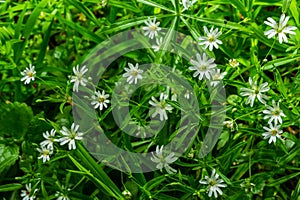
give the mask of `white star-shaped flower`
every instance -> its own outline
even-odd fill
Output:
[[[263,110],[264,115],[265,113],[264,119],[266,119],[270,118],[268,122],[268,123],[272,123],[270,122],[274,121],[276,125],[279,121],[280,124],[282,124],[282,118],[280,117],[286,117],[282,110],[280,108],[279,103],[278,101],[277,106],[274,100],[272,100],[272,105],[273,107],[266,105],[267,109],[268,110]]]
[[[208,46],[210,51],[214,50],[212,49],[214,48],[218,49],[218,45],[223,43],[222,42],[222,41],[217,38],[222,34],[221,31],[218,30],[218,28],[215,29],[212,27],[209,32],[206,26],[204,26],[204,30],[206,34],[206,36],[203,36],[199,37],[200,43],[198,44],[202,45],[206,45],[204,46],[205,50]]]
[[[79,65],[75,66],[77,67],[73,67],[74,76],[71,77],[71,81],[70,81],[71,83],[74,82],[73,90],[74,92],[78,92],[78,89],[79,85],[86,86],[86,84],[88,81],[84,76],[84,74],[89,70],[85,67],[87,66],[83,66],[80,70],[79,67]]]
[[[202,58],[201,56],[198,52],[196,55],[197,61],[193,60],[189,61],[194,65],[188,68],[191,70],[195,70],[197,72],[194,72],[193,77],[195,77],[199,76],[199,80],[202,80],[203,78],[204,77],[209,80],[211,79],[211,74],[216,67],[216,65],[213,58],[209,58],[205,53],[202,54]]]
[[[30,83],[30,82],[35,80],[36,71],[35,70],[35,65],[34,67],[31,63],[29,66],[29,68],[27,67],[23,72],[22,70],[21,74],[23,77],[22,76],[21,81],[25,81],[24,82],[25,85]]]
[[[268,39],[274,37],[277,33],[280,45],[283,41],[287,43],[288,41],[286,34],[290,34],[294,35],[297,34],[293,31],[297,29],[297,27],[287,25],[289,18],[289,16],[285,16],[285,14],[282,14],[279,21],[279,25],[273,18],[269,17],[268,16],[267,21],[264,21],[265,24],[273,28],[264,32],[264,35],[267,35]]]
[[[64,145],[68,143],[68,146],[69,150],[76,149],[75,139],[76,140],[82,140],[83,138],[83,133],[78,131],[79,127],[79,125],[76,125],[74,122],[71,126],[71,130],[69,130],[64,126],[61,128],[63,129],[59,131],[64,135],[57,141],[60,142],[60,145]]]
[[[142,79],[143,78],[142,76],[143,70],[139,69],[139,65],[137,62],[135,67],[133,64],[129,63],[128,62],[129,68],[125,68],[126,73],[123,74],[123,77],[127,77],[127,82],[130,84],[135,83],[133,84],[137,84],[138,79]]]
[[[164,167],[168,173],[171,174],[175,173],[178,171],[169,166],[169,165],[176,161],[179,158],[174,155],[176,154],[172,152],[166,156],[166,153],[163,148],[164,148],[163,144],[161,147],[157,146],[156,147],[155,156],[152,151],[152,155],[151,160],[156,163],[157,163],[156,168],[158,168],[161,172]]]
[[[103,89],[102,94],[100,91],[96,91],[95,93],[96,94],[91,97],[94,100],[90,103],[95,106],[94,107],[96,110],[99,107],[100,110],[103,110],[104,107],[107,108],[107,104],[111,101],[108,100],[109,96],[109,94],[105,94],[105,92]]]
[[[246,104],[250,104],[251,107],[253,107],[255,99],[257,98],[261,103],[266,104],[265,98],[266,100],[268,99],[267,95],[263,94],[265,92],[269,91],[268,83],[266,82],[259,86],[257,86],[257,81],[253,82],[252,78],[250,76],[249,81],[249,82],[251,89],[247,88],[241,88],[241,96],[248,96],[247,101],[246,99]]]
[[[211,177],[205,176],[205,180],[200,180],[199,182],[200,184],[204,184],[208,185],[207,192],[208,192],[208,196],[211,197],[214,192],[214,197],[217,198],[218,196],[223,194],[222,190],[219,188],[223,188],[227,186],[227,185],[222,182],[225,182],[221,179],[219,179],[219,175],[217,174],[215,169],[213,169],[212,172]]]
[[[262,127],[268,132],[264,132],[262,135],[264,136],[264,139],[269,139],[269,143],[270,145],[273,141],[275,143],[277,138],[281,139],[281,135],[283,131],[281,130],[280,129],[280,125],[274,125],[270,123],[269,122],[269,127]]]
[[[146,36],[150,35],[149,36],[150,39],[154,39],[153,38],[158,36],[158,32],[162,29],[159,27],[160,23],[161,22],[156,22],[156,18],[155,16],[153,20],[152,21],[150,17],[147,18],[149,19],[145,21],[146,27],[143,27],[143,29],[145,32],[145,36]]]
[[[166,111],[171,111],[173,109],[172,106],[167,103],[166,103],[165,99],[166,100],[168,96],[163,93],[161,93],[160,96],[160,101],[157,101],[152,95],[151,99],[153,99],[149,101],[149,104],[153,106],[155,110],[153,114],[152,113],[152,117],[155,117],[158,113],[160,116],[160,121],[166,120],[168,119]]]

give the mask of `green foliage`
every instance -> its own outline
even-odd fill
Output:
[[[27,131],[31,121],[33,114],[31,107],[27,105],[24,103],[15,102],[13,103],[5,104],[1,104],[0,111],[1,109],[0,116],[0,132],[1,136],[9,136],[16,139],[20,139],[24,136]]]
[[[199,183],[215,169],[226,185],[217,199],[266,199],[299,200],[300,192],[300,134],[300,41],[299,0],[199,0],[185,11],[181,0],[81,0],[50,1],[46,0],[31,0],[29,1],[10,1],[0,2],[0,164],[0,196],[4,199],[20,199],[20,192],[31,183],[33,193],[40,199],[56,199],[62,194],[72,199],[104,199],[154,199],[165,200],[180,199],[185,200],[208,199],[207,186]],[[69,79],[74,75],[72,68],[77,65],[81,66],[95,47],[102,48],[99,44],[124,31],[143,28],[148,17],[156,19],[160,27],[169,29],[162,35],[165,39],[159,51],[155,53],[148,39],[137,35],[130,36],[101,55],[104,60],[109,61],[112,56],[137,45],[136,38],[140,41],[144,49],[128,52],[112,62],[98,83],[93,85],[89,76],[87,85],[110,94],[109,100],[114,92],[118,93],[118,101],[125,105],[124,99],[129,100],[129,115],[125,117],[119,112],[112,114],[113,107],[110,102],[105,110],[97,110],[84,120],[80,130],[86,134],[94,128],[108,137],[104,144],[112,144],[124,150],[142,154],[148,152],[155,151],[156,145],[166,145],[180,132],[184,132],[195,124],[186,124],[182,126],[181,112],[188,112],[192,110],[182,111],[180,103],[171,99],[174,93],[162,84],[153,84],[162,80],[169,84],[170,88],[180,88],[170,78],[156,76],[162,72],[157,68],[150,72],[153,81],[141,86],[128,98],[126,85],[121,85],[120,91],[115,91],[115,84],[123,75],[129,62],[135,64],[160,63],[171,67],[170,71],[181,74],[191,86],[199,104],[200,113],[196,117],[199,121],[200,128],[183,155],[170,165],[177,170],[177,174],[167,174],[165,170],[143,173],[121,172],[98,161],[87,151],[79,140],[75,140],[76,150],[69,150],[68,144],[62,145],[61,139],[65,137],[61,131],[65,126],[69,131],[74,119],[74,106],[79,110],[79,114],[89,110],[89,106],[74,105],[73,86]],[[213,111],[212,99],[220,97],[216,89],[209,90],[206,81],[197,79],[189,68],[192,60],[199,51],[214,59],[218,69],[227,73],[223,79],[226,97],[220,104],[225,106],[226,117],[223,129],[212,151],[203,158],[199,157],[213,115],[222,115]],[[130,134],[122,129],[129,125],[130,119],[143,126],[149,124],[151,109],[149,102],[153,96],[157,98],[162,91],[169,94],[167,101],[173,108],[161,130],[149,138],[134,137],[136,133],[143,134],[141,130],[134,128],[129,130]],[[280,128],[283,132],[274,144],[263,137],[269,119],[265,118],[266,105],[272,106],[272,101],[279,102],[280,108],[285,115]],[[264,23],[269,16],[278,22],[282,13],[290,17],[287,25],[297,27],[296,35],[289,34],[287,42],[279,43],[278,36],[268,39],[264,32],[271,28]],[[246,103],[247,97],[241,95],[242,88],[251,88],[248,81],[250,77],[256,79],[259,86],[267,81],[270,90],[264,94],[269,97],[265,105],[255,99],[253,107]],[[199,37],[205,35],[204,26],[218,28],[222,33],[219,38],[222,42],[217,49],[210,51],[199,44]],[[43,162],[40,143],[45,140],[43,133],[52,129],[56,131],[52,154],[49,161]],[[35,65],[36,79],[25,85],[20,74],[30,64]],[[181,37],[176,37],[175,31],[181,32],[188,36],[183,41]],[[230,59],[236,59],[238,66],[231,66]],[[90,122],[89,117],[97,117],[98,122]],[[88,142],[97,143],[96,138],[88,138]],[[114,121],[117,117],[121,123],[120,128]],[[97,63],[100,59],[92,56],[90,59]],[[193,49],[194,55],[189,55],[188,49]],[[155,124],[162,124],[161,120],[153,120]],[[171,40],[176,40],[179,44],[173,45]],[[186,134],[177,140],[182,142]],[[91,98],[86,96],[81,103]],[[175,49],[169,53],[166,49]]]
[[[19,153],[19,147],[15,145],[10,145],[0,144],[0,172],[1,174],[4,170],[8,170],[9,168],[10,167],[15,164],[15,163],[18,159]],[[8,191],[10,191],[9,189]],[[4,188],[3,189],[4,191]]]

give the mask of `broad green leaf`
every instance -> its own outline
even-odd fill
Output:
[[[16,145],[7,146],[3,144],[0,144],[0,173],[4,171],[6,169],[12,165],[18,160],[19,152],[19,147]]]
[[[14,138],[19,139],[24,136],[24,135],[27,131],[28,127],[33,116],[32,108],[28,106],[24,103],[20,103],[16,102],[14,103],[4,104],[0,105],[0,135],[8,135]]]

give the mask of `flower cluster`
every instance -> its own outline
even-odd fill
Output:
[[[46,162],[50,160],[50,156],[53,154],[54,148],[54,142],[57,142],[61,144],[59,145],[63,145],[68,144],[68,149],[71,150],[75,150],[76,149],[76,145],[75,141],[78,140],[82,140],[83,138],[83,133],[79,131],[79,126],[74,123],[73,123],[70,130],[63,126],[61,131],[59,132],[63,135],[59,138],[56,137],[56,131],[57,130],[53,129],[49,132],[49,130],[42,134],[45,140],[40,143],[40,148],[37,148],[37,151],[41,154],[38,158],[38,159],[42,159],[43,162]]]
[[[253,107],[255,99],[257,98],[261,103],[265,105],[267,109],[262,111],[265,114],[264,119],[269,119],[268,121],[269,127],[263,127],[267,132],[263,133],[264,139],[269,139],[269,143],[276,142],[276,138],[282,139],[281,138],[281,134],[283,131],[279,129],[282,123],[282,118],[280,117],[285,117],[285,115],[281,109],[280,110],[279,101],[277,104],[273,99],[272,101],[272,105],[273,107],[266,105],[266,100],[268,100],[268,96],[262,93],[268,92],[270,89],[267,82],[265,82],[258,86],[257,81],[253,81],[253,80],[250,76],[249,80],[249,84],[251,88],[252,89],[246,88],[241,88],[241,95],[244,96],[248,96],[247,101],[246,99],[246,104],[250,104],[251,107]]]

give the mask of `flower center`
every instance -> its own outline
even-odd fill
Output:
[[[271,133],[272,136],[276,136],[278,132],[277,130],[272,130]]]
[[[43,152],[43,156],[47,156],[49,154],[49,150],[44,150]]]
[[[98,98],[98,102],[101,103],[103,103],[105,100],[106,99],[102,96]]]
[[[152,25],[151,27],[150,25],[150,30],[152,31],[156,31],[157,28],[156,25]]]
[[[280,112],[277,108],[277,110],[274,110],[272,113],[272,115],[277,116],[281,113]]]
[[[207,66],[205,65],[200,65],[199,68],[201,71],[206,71],[207,70]]]
[[[277,28],[276,32],[277,30],[277,33],[280,33],[284,30],[281,28]]]
[[[213,77],[213,80],[216,80],[220,79],[220,78],[219,74],[215,74]]]
[[[83,76],[82,73],[79,72],[77,76],[78,80],[82,80]]]
[[[165,110],[166,106],[166,102],[164,101],[165,100],[161,101],[159,106],[160,106],[161,109]]]
[[[255,85],[253,86],[254,94],[257,95],[260,93],[260,92],[257,86]]]
[[[136,70],[132,70],[131,72],[131,76],[136,77],[138,75],[138,71]]]
[[[29,77],[33,77],[33,72],[29,71],[28,73],[27,71],[27,76]]]
[[[209,42],[211,43],[215,41],[215,37],[213,36],[209,36],[208,39]]]
[[[77,136],[76,132],[72,131],[71,130],[70,138],[71,140],[75,140],[76,134]]]
[[[217,180],[213,179],[208,183],[208,185],[213,186],[217,184]]]

